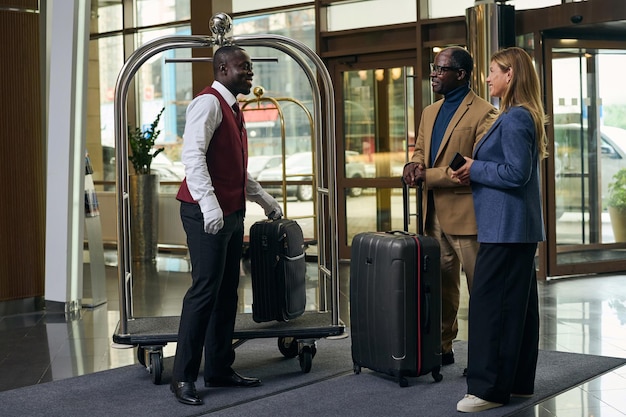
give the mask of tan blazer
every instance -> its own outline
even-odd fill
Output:
[[[436,215],[442,229],[446,234],[457,235],[477,235],[477,229],[471,190],[469,186],[461,186],[450,178],[448,165],[456,152],[471,157],[474,146],[487,131],[497,116],[497,110],[488,102],[477,95],[471,89],[459,106],[452,118],[446,130],[433,165],[430,164],[431,140],[435,120],[444,100],[440,100],[424,109],[421,116],[415,148],[411,161],[424,164],[427,168],[424,190],[424,220],[428,217],[427,208],[427,197],[429,189],[433,191]]]

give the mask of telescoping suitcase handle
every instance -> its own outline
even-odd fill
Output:
[[[409,204],[409,190],[410,186],[404,181],[404,178],[401,178],[402,182],[403,194],[403,211],[404,231],[409,231],[409,226],[411,214]],[[419,235],[424,235],[423,224],[423,210],[422,206],[423,200],[423,182],[418,180],[417,187],[417,204],[416,211],[418,227],[417,229]]]
[[[424,281],[420,281],[422,286],[421,291],[424,296],[423,298],[422,313],[422,330],[426,333],[430,333],[431,329],[431,315],[430,317],[431,293],[430,288]],[[422,205],[423,201],[423,181],[417,181],[417,199],[416,216],[418,224],[418,234],[422,236],[424,235],[423,219],[423,209]],[[404,231],[408,233],[409,220],[410,216],[409,191],[410,186],[402,179],[403,191]],[[427,255],[422,261],[423,263],[422,268],[424,272],[427,270],[429,261]]]

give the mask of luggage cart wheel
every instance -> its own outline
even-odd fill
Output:
[[[295,358],[298,354],[298,344],[296,340],[292,337],[278,337],[278,348],[281,354],[287,358]]]
[[[440,372],[440,368],[438,367],[432,371],[432,376],[435,382],[439,382],[442,381],[443,377],[443,376]]]
[[[306,373],[310,372],[312,365],[312,360],[313,356],[310,348],[308,347],[304,347],[306,348],[303,348],[299,355],[299,361],[302,372]]]
[[[309,340],[298,340],[298,346],[299,352],[298,354],[300,366],[302,371],[306,373],[310,372],[312,364],[312,360],[316,353],[316,344],[315,340]]]
[[[140,346],[138,346],[137,349],[137,357],[138,361],[142,366],[146,366],[146,351],[144,347]]]
[[[163,370],[163,357],[162,350],[150,351],[150,363],[149,370],[154,384],[157,385],[161,383],[162,374]]]

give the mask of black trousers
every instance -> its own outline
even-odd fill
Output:
[[[244,229],[243,222],[244,214],[242,210],[224,217],[224,227],[215,235],[205,233],[203,217],[198,205],[182,202],[180,210],[181,219],[186,233],[191,265],[192,283],[183,300],[173,373],[173,380],[180,382],[195,382],[198,377],[203,348],[205,353],[204,380],[217,376],[231,375],[234,358],[232,343],[238,300],[238,289]]]
[[[469,307],[469,326],[467,392],[485,400],[504,404],[509,402],[511,393],[520,394],[533,394],[538,351],[539,329],[538,295],[534,259],[537,243],[489,244],[481,243],[477,258],[473,284]]]

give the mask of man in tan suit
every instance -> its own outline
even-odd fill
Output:
[[[460,270],[462,265],[466,275],[468,287],[471,291],[475,261],[479,245],[477,241],[477,229],[470,186],[462,186],[450,178],[449,163],[457,152],[464,156],[471,156],[474,145],[486,133],[498,111],[489,103],[475,94],[469,87],[473,65],[472,56],[462,47],[449,47],[438,53],[431,67],[430,75],[433,91],[444,96],[444,99],[426,107],[422,114],[414,153],[410,162],[404,167],[403,178],[408,185],[415,185],[419,180],[424,182],[424,233],[438,240],[441,250],[442,316],[442,365],[455,363],[452,343],[458,332],[457,316],[460,302]]]

